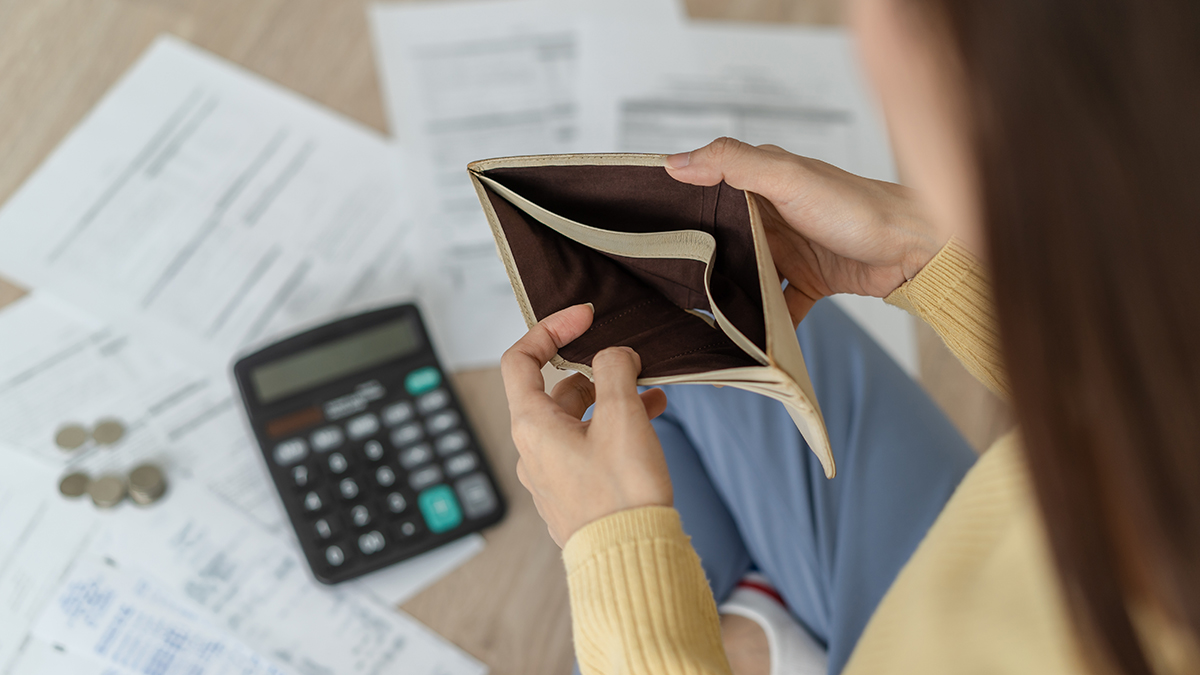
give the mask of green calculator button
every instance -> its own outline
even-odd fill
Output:
[[[462,521],[462,512],[458,501],[450,487],[445,485],[439,485],[426,490],[417,497],[420,510],[431,532],[436,533],[444,532],[456,528]]]
[[[409,394],[416,396],[436,388],[443,380],[440,372],[436,367],[428,366],[420,368],[409,373],[405,379],[405,387]]]

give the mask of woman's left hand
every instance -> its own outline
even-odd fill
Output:
[[[577,372],[560,383],[547,395],[541,369],[561,347],[579,337],[591,324],[594,312],[589,305],[577,305],[547,316],[503,355],[501,367],[511,415],[513,439],[520,454],[516,469],[518,477],[530,493],[555,542],[562,547],[575,532],[589,523],[619,511],[650,505],[672,506],[673,492],[663,452],[650,421],[666,409],[666,396],[660,388],[639,394],[635,383],[641,368],[639,356],[629,347],[612,347],[595,355],[592,366],[595,383]],[[596,406],[590,421],[580,420],[592,403]]]

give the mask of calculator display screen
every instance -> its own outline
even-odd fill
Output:
[[[334,340],[276,360],[253,369],[249,374],[260,403],[266,404],[417,351],[420,346],[420,338],[412,320],[401,319],[367,329],[350,336]]]

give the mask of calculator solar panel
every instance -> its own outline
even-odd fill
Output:
[[[416,306],[401,305],[349,317],[299,334],[242,358],[234,366],[234,372],[254,434],[314,576],[323,583],[335,584],[393,564],[497,523],[507,508],[480,445],[433,351]]]

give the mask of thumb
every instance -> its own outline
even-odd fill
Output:
[[[596,397],[595,418],[612,414],[622,417],[639,414],[644,419],[648,419],[646,408],[637,390],[636,380],[641,368],[640,356],[632,349],[627,347],[612,347],[599,352],[593,359],[592,366]]]
[[[754,146],[724,136],[695,151],[668,156],[664,163],[669,175],[682,182],[695,185],[711,186],[723,181],[735,188],[757,193],[779,206],[785,205],[797,196],[806,172],[796,156],[776,146]]]

